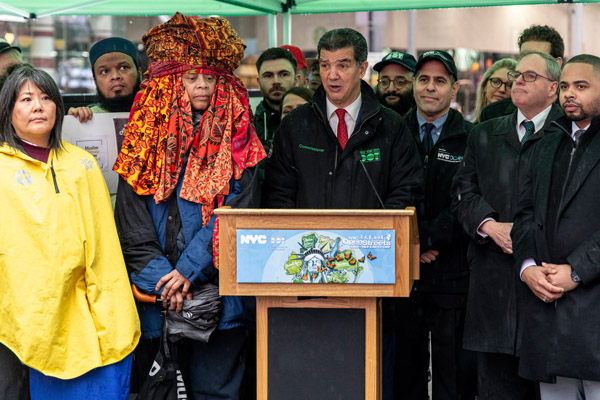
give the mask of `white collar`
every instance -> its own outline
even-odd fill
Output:
[[[361,95],[360,93],[356,100],[352,103],[344,108],[348,114],[349,114],[353,121],[357,121],[360,110],[361,104],[362,106],[361,99]],[[339,107],[335,106],[326,96],[327,116],[329,121],[332,116]]]
[[[521,110],[518,110],[517,119],[517,130],[523,121],[528,120],[534,122],[535,132],[538,132],[543,126],[551,110],[552,105],[551,103],[548,107],[539,113],[531,119],[527,119],[522,113]]]

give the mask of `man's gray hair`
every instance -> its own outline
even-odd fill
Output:
[[[521,55],[518,60],[519,64],[525,57],[532,55],[536,55],[542,58],[546,61],[546,67],[545,76],[551,80],[557,82],[560,80],[561,70],[560,66],[553,56],[540,52],[528,52]]]

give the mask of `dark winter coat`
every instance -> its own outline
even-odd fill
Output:
[[[453,177],[462,161],[469,133],[474,125],[466,121],[458,111],[450,109],[438,140],[429,154],[426,154],[419,135],[420,131],[416,111],[414,107],[405,119],[419,151],[421,167],[424,171],[424,200],[418,208],[418,216],[421,253],[431,249],[438,250],[439,254],[436,260],[428,264],[421,264],[420,280],[415,284],[415,289],[431,292],[446,293],[466,293],[468,286],[468,271],[466,257],[468,238],[452,212],[450,190]]]
[[[281,115],[280,111],[272,109],[263,99],[258,105],[255,111],[253,120],[257,135],[259,138],[267,154],[268,154],[275,134],[280,124],[281,119]]]
[[[568,152],[572,150],[572,141],[566,132],[557,132],[545,136],[536,147],[519,202],[512,233],[513,247],[518,270],[523,260],[533,256],[538,266],[543,262],[571,265],[581,279],[580,285],[553,303],[544,303],[538,298],[522,283],[525,288],[523,302],[525,316],[520,353],[519,375],[529,379],[550,382],[556,375],[600,382],[600,208],[598,204],[598,194],[600,190],[600,117],[595,117],[584,136],[583,143],[576,149],[572,178],[566,180],[564,194],[550,192],[551,180],[556,167],[555,156],[561,146],[568,146]],[[549,208],[553,196],[560,196],[558,206],[554,211],[557,216],[554,226],[548,226],[548,214],[554,214]],[[547,241],[549,236],[555,239],[551,242]]]
[[[375,209],[382,208],[369,181],[370,177],[386,208],[401,208],[414,205],[421,195],[422,172],[416,147],[402,118],[391,110],[380,105],[373,91],[365,82],[361,82],[362,107],[354,130],[343,151],[326,117],[326,94],[322,86],[317,91],[311,101],[295,110],[283,119],[273,144],[273,152],[267,163],[263,194],[263,205],[272,208],[298,208]]]
[[[473,130],[469,138],[464,161],[455,178],[452,189],[453,197],[453,209],[459,221],[471,239],[468,254],[470,280],[464,338],[465,348],[475,351],[516,354],[517,313],[516,301],[516,287],[520,281],[515,271],[513,256],[505,253],[493,240],[481,236],[476,232],[483,219],[492,218],[498,222],[512,223],[520,191],[523,185],[532,152],[535,146],[545,134],[558,131],[550,122],[564,116],[560,106],[553,105],[543,127],[522,146],[516,130],[517,110],[511,115],[478,124]]]
[[[193,284],[209,282],[218,285],[218,270],[214,267],[212,249],[213,231],[216,215],[213,215],[206,226],[202,226],[201,209],[202,205],[179,198],[184,174],[184,166],[176,190],[167,201],[156,204],[152,195],[142,196],[135,193],[132,187],[120,177],[115,212],[115,219],[123,253],[131,281],[142,291],[149,294],[161,294],[154,290],[159,279],[175,268]],[[225,199],[225,205],[241,208],[255,207],[258,200],[256,182],[256,167],[245,170],[239,182],[231,178],[230,185],[230,192]],[[243,298],[238,296],[222,296],[223,308],[217,329],[229,329],[245,325],[247,321],[246,306]],[[142,326],[142,337],[147,338],[159,337],[161,328],[160,305],[139,302],[138,309]]]

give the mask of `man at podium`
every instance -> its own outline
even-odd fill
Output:
[[[371,87],[362,79],[367,69],[367,44],[365,38],[355,30],[343,28],[326,32],[318,42],[318,53],[322,82],[311,101],[291,112],[282,122],[273,142],[273,151],[267,163],[263,194],[263,205],[269,208],[327,208],[350,209],[403,208],[414,205],[421,195],[423,175],[417,149],[402,118],[390,109],[381,106]]]

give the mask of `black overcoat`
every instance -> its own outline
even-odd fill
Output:
[[[523,185],[530,157],[535,146],[545,134],[559,130],[549,123],[563,116],[561,108],[554,103],[543,127],[522,146],[516,130],[517,111],[510,115],[476,125],[469,138],[464,160],[454,179],[452,190],[453,194],[453,209],[458,219],[471,239],[468,252],[470,280],[464,338],[464,347],[474,351],[503,353],[517,355],[517,318],[516,287],[519,280],[514,268],[514,256],[505,253],[493,240],[479,236],[477,230],[484,218],[492,218],[499,222],[512,222],[520,190]]]
[[[552,165],[558,148],[567,133],[554,133],[543,138],[536,147],[534,155],[519,202],[512,234],[517,269],[526,258],[533,257],[538,265],[545,262],[570,264],[581,278],[581,284],[553,303],[543,303],[522,283],[527,290],[523,291],[523,324],[519,372],[521,376],[534,380],[552,382],[557,375],[595,381],[600,381],[600,210],[598,196],[600,189],[600,119],[596,116],[586,134],[592,139],[579,148],[584,151],[576,164],[572,179],[568,180],[564,194],[551,192]],[[550,196],[561,196],[555,226],[547,226]],[[553,243],[548,242],[548,232],[553,229]]]

